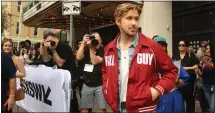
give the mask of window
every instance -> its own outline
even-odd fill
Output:
[[[34,1],[34,5],[35,4],[39,3],[39,1]]]
[[[38,28],[36,26],[34,29],[34,36],[37,36],[38,34]]]
[[[33,6],[33,1],[31,4],[30,2],[29,8],[30,10]]]
[[[18,1],[18,5],[21,5],[21,1]]]
[[[17,12],[20,12],[20,6],[17,6]]]
[[[38,4],[36,8],[38,11],[41,7],[41,4]]]
[[[21,1],[18,1],[17,12],[20,12],[20,9]]]
[[[16,33],[18,36],[19,32],[19,22],[17,22],[16,29]]]

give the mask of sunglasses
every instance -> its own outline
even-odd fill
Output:
[[[179,44],[178,47],[185,47],[185,44]]]

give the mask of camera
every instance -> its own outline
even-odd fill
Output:
[[[95,35],[88,35],[87,38],[88,36],[91,41],[92,46],[97,46],[99,44],[98,40],[95,39]]]
[[[53,48],[56,44],[56,42],[51,40],[50,41],[50,44]]]

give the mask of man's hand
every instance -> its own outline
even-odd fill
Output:
[[[51,45],[49,41],[45,41],[44,44],[44,46],[48,48],[52,46]]]
[[[188,67],[182,67],[186,70],[188,70]]]
[[[4,105],[4,107],[8,106],[7,110],[8,108],[8,112],[9,111],[12,109],[15,101],[15,95],[12,96],[11,94],[8,99]]]
[[[89,40],[88,42],[87,40],[87,45],[89,48],[93,48],[92,43],[91,45],[91,40]]]
[[[159,96],[161,94],[159,92],[152,87],[150,87],[150,90],[152,94],[152,101],[156,100]]]
[[[40,44],[43,46],[44,44],[44,40],[41,40]]]
[[[88,34],[85,34],[83,38],[83,40],[82,44],[86,45],[89,40],[90,40],[88,36],[87,38]]]
[[[45,41],[44,44],[44,46],[48,48],[53,51],[54,49],[55,51],[56,46],[51,46],[51,42],[49,41]]]

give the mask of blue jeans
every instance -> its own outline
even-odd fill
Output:
[[[210,113],[214,113],[214,101],[215,103],[214,98],[215,100],[214,95],[215,94],[214,87],[215,89],[214,85],[212,86],[208,85],[204,85],[203,88],[205,95],[206,98],[210,107]]]

